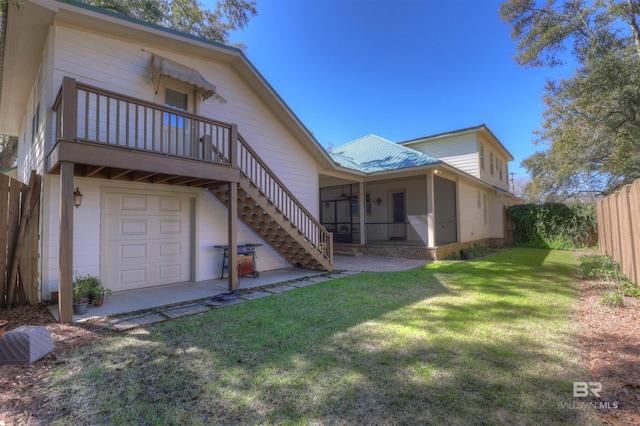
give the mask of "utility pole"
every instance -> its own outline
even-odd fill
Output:
[[[509,173],[510,175],[511,191],[515,196],[515,192],[514,179],[515,172],[511,172]]]

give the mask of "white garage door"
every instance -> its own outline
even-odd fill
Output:
[[[106,274],[105,285],[114,292],[188,281],[191,279],[191,217],[190,198],[167,195],[151,195],[139,193],[108,193],[103,198],[105,225],[103,245]]]

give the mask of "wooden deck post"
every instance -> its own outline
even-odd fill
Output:
[[[435,197],[434,178],[433,169],[429,169],[426,175],[426,184],[427,188],[426,192],[427,206],[427,247],[436,247],[436,237],[435,214]]]
[[[238,276],[237,234],[238,226],[238,184],[233,182],[229,182],[229,188],[228,229],[228,284],[229,291],[233,291],[237,290],[239,285]],[[237,125],[233,124],[231,128],[230,137],[230,145],[229,160],[231,168],[237,168],[238,130]]]
[[[359,182],[359,195],[360,193],[359,202],[359,218],[360,238],[358,242],[359,244],[364,245],[366,244],[366,220],[367,216],[366,207],[366,187],[364,182]]]
[[[64,77],[62,84],[62,102],[61,139],[69,141],[75,141],[77,128],[77,110],[78,100],[76,84],[75,80],[69,77]]]
[[[73,319],[72,305],[73,301],[73,221],[74,198],[73,194],[74,190],[73,186],[74,182],[74,164],[67,162],[60,162],[60,217],[59,240],[59,319],[60,323],[70,323]]]

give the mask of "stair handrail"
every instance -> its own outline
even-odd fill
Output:
[[[326,259],[332,260],[332,234],[326,230],[322,224],[312,216],[310,212],[303,205],[287,188],[240,135],[238,133],[238,152],[237,163],[242,175],[251,181],[269,201],[287,217],[295,227],[299,229],[304,235]]]

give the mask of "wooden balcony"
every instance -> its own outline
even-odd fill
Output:
[[[56,139],[53,148],[47,157],[47,173],[58,174],[61,162],[73,163],[75,176],[164,184],[206,187],[223,182],[239,182],[240,173],[236,165],[237,139],[237,129],[235,125],[221,122],[76,82],[72,78],[65,77],[54,106],[56,114]]]

